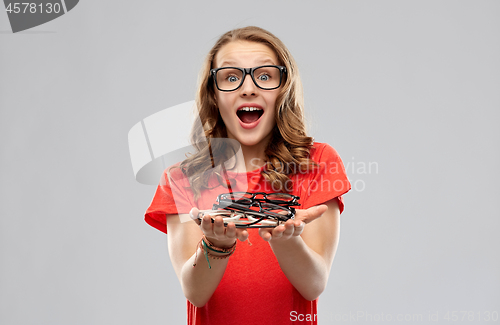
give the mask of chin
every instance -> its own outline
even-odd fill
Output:
[[[238,142],[243,146],[249,147],[254,146],[260,143],[260,141],[256,140],[242,139],[238,139]]]
[[[261,143],[265,140],[265,137],[261,136],[247,136],[241,135],[236,138],[237,141],[243,146],[249,147],[257,145]]]

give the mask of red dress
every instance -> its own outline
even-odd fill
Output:
[[[258,229],[249,229],[249,238],[251,246],[244,242],[238,242],[235,253],[231,256],[221,282],[208,302],[204,307],[197,308],[187,300],[188,324],[219,325],[234,325],[237,319],[239,325],[286,324],[317,324],[317,300],[311,301],[304,299],[288,280],[282,271],[268,243],[259,236]],[[350,190],[351,186],[347,178],[343,164],[337,152],[328,144],[314,143],[310,156],[319,166],[304,172],[298,172],[292,177],[293,185],[292,194],[300,196],[301,210],[338,198],[341,213],[344,207],[341,195]],[[209,181],[210,190],[205,190],[196,202],[190,189],[189,184],[179,168],[171,169],[169,183],[165,172],[150,206],[146,211],[145,219],[148,224],[166,233],[166,219],[167,215],[188,213],[193,206],[202,209],[211,209],[216,197],[221,193],[227,193],[228,189],[219,185],[215,179]],[[261,174],[263,167],[254,171],[235,175],[228,171],[230,178],[235,178],[237,183],[232,186],[233,191],[262,192],[274,192],[269,184]],[[238,185],[242,176],[244,187]]]

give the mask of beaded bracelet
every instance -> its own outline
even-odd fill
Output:
[[[214,259],[225,259],[232,255],[234,253],[236,246],[236,240],[235,242],[231,247],[227,248],[222,248],[214,246],[214,244],[209,241],[204,235],[200,240],[196,248],[200,247],[203,251],[209,267],[211,270],[211,267],[208,256]],[[215,255],[208,250],[211,250],[220,253],[225,253],[225,255]],[[195,261],[193,265],[194,268],[196,265],[197,256],[198,250],[196,250],[195,257]]]
[[[204,236],[203,235],[202,240],[210,250],[221,253],[230,253],[234,252],[236,245],[236,240],[233,245],[227,248],[221,248],[216,246],[212,243]]]

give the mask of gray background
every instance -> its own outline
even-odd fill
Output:
[[[5,11],[0,11],[0,216],[0,324],[184,324],[186,304],[167,255],[166,236],[143,223],[143,214],[156,188],[135,182],[128,153],[127,132],[138,121],[162,109],[194,99],[197,74],[204,56],[218,36],[232,28],[256,24],[271,31],[285,42],[298,62],[303,79],[310,131],[318,141],[331,143],[351,167],[349,177],[359,187],[345,196],[346,209],[342,217],[341,240],[327,289],[320,298],[319,315],[322,324],[339,323],[339,318],[348,317],[346,322],[373,323],[380,319],[396,321],[399,314],[410,323],[446,323],[446,313],[456,311],[460,320],[467,310],[466,323],[481,323],[493,311],[500,312],[499,212],[500,68],[500,1],[482,1],[279,1],[170,3],[166,1],[84,1],[60,18],[22,33],[12,35]],[[379,169],[364,173],[358,166],[375,162]],[[423,321],[410,321],[416,315],[422,315]]]

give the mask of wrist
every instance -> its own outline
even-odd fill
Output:
[[[209,240],[213,245],[214,246],[221,248],[229,248],[233,246],[236,242],[236,238],[232,239],[228,239],[220,240],[216,238],[205,236],[205,238]]]
[[[236,239],[231,247],[220,247],[215,245],[205,236],[203,236],[198,245],[201,250],[204,254],[209,268],[211,268],[211,263],[210,265],[209,257],[216,259],[226,259],[231,256],[234,252],[236,247]],[[198,250],[197,248],[195,255],[195,261],[192,266],[195,267],[197,258]]]
[[[295,246],[300,245],[303,243],[302,237],[300,236],[293,236],[289,238],[284,240],[280,240],[280,238],[274,239],[269,240],[269,244],[273,250],[276,249],[282,249],[289,250],[291,246]]]

